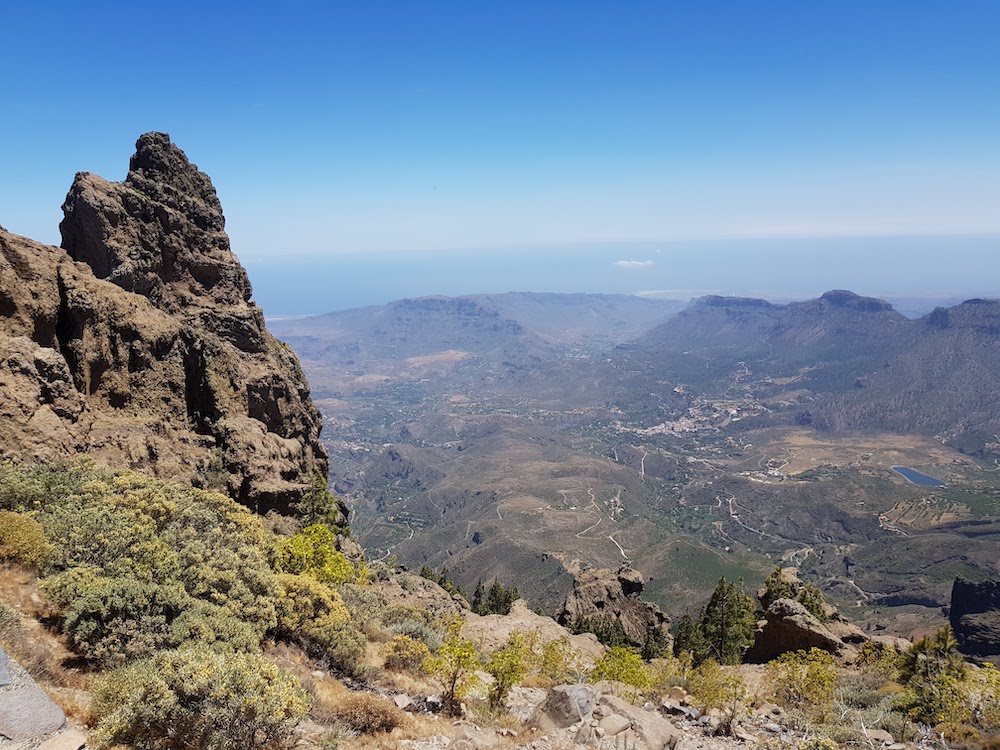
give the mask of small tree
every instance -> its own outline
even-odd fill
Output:
[[[480,666],[479,658],[473,643],[460,635],[465,619],[456,616],[447,624],[445,641],[434,654],[424,660],[424,670],[441,683],[444,689],[444,703],[446,711],[453,715],[458,713],[461,701],[478,682],[475,672]]]
[[[334,528],[339,532],[343,530],[345,520],[342,515],[339,501],[329,490],[327,480],[321,472],[315,470],[311,477],[309,488],[293,506],[296,515],[304,521],[305,525],[324,524]]]
[[[508,638],[506,644],[491,655],[485,666],[485,670],[494,678],[494,682],[489,689],[488,696],[490,709],[494,711],[505,709],[506,700],[512,688],[520,684],[525,672],[525,662],[528,655],[528,650],[524,636],[521,632],[513,631]]]
[[[766,673],[776,699],[783,704],[806,710],[817,721],[825,720],[832,707],[837,678],[834,668],[834,658],[830,653],[814,647],[807,651],[786,652],[766,666]]]
[[[721,664],[735,664],[740,663],[745,652],[753,642],[753,635],[756,625],[756,607],[754,601],[744,590],[742,580],[738,584],[729,582],[723,577],[719,581],[700,618],[699,628],[704,639],[704,649],[701,660],[710,656]]]
[[[703,711],[714,708],[722,711],[722,721],[718,730],[728,733],[732,731],[732,725],[736,722],[747,712],[749,705],[750,693],[741,675],[735,671],[728,671],[711,658],[703,662],[691,675],[690,685],[696,705]]]
[[[608,650],[595,664],[589,679],[592,684],[604,680],[622,683],[634,689],[629,696],[633,701],[639,694],[651,689],[653,683],[652,678],[638,651],[632,647],[622,646],[617,646]]]

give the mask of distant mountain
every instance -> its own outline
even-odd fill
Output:
[[[893,353],[881,367],[873,367],[870,373],[860,378],[850,392],[828,400],[818,411],[822,426],[838,429],[876,429],[938,436],[947,444],[970,453],[979,453],[989,448],[995,453],[1000,453],[1000,300],[972,299],[950,308],[939,308],[928,315],[907,325],[905,334],[894,341],[887,341],[886,348]]]
[[[872,429],[940,436],[949,444],[970,452],[982,452],[1000,430],[1000,401],[996,398],[1000,356],[1000,301],[970,300],[950,308],[939,308],[916,321],[899,314],[885,301],[834,290],[814,300],[778,305],[760,299],[704,297],[636,341],[620,346],[616,354],[623,366],[646,373],[650,379],[667,376],[701,392],[713,392],[733,384],[736,392],[752,391],[757,397],[774,399],[794,391],[800,396],[788,412],[794,420],[830,430]]]

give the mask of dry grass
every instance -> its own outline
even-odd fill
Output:
[[[348,693],[328,701],[324,701],[323,711],[325,723],[339,723],[360,734],[371,734],[389,732],[407,725],[409,716],[391,701],[378,695],[370,693]],[[314,703],[314,712],[317,707]],[[319,719],[314,713],[314,718]]]
[[[67,647],[61,636],[44,626],[39,620],[51,619],[55,612],[38,591],[36,577],[32,571],[15,565],[0,566],[0,608],[8,614],[4,617],[0,614],[0,644],[40,685],[51,693],[56,687],[80,691],[89,690],[93,676],[77,667],[76,657]]]

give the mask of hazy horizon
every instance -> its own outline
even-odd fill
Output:
[[[254,285],[254,298],[269,317],[308,315],[387,303],[398,299],[437,295],[451,296],[511,292],[537,292],[639,294],[686,299],[707,294],[750,296],[782,301],[814,297],[832,289],[848,289],[862,295],[893,299],[961,300],[974,297],[1000,297],[1000,275],[995,270],[1000,258],[1000,236],[978,237],[905,237],[741,240],[670,243],[615,243],[568,246],[503,248],[469,251],[355,253],[330,256],[302,254],[273,258],[242,258]],[[945,266],[939,262],[943,255],[950,260]]]

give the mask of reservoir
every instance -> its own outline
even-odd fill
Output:
[[[896,472],[912,483],[917,485],[935,487],[944,486],[945,483],[941,480],[917,471],[911,468],[902,466],[892,466],[892,470]]]

